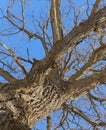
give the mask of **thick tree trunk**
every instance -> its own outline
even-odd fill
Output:
[[[57,109],[60,108],[63,103],[64,103],[70,96],[72,101],[73,100],[79,96],[85,93],[89,90],[95,88],[95,85],[99,83],[106,83],[106,70],[103,71],[97,75],[94,75],[85,79],[80,80],[71,82],[63,81],[60,77],[58,73],[57,69],[52,69],[49,70],[45,73],[41,73],[40,78],[35,72],[36,76],[35,82],[33,82],[35,77],[34,73],[33,76],[34,70],[30,72],[30,73],[26,79],[19,81],[14,82],[16,83],[8,84],[4,85],[0,87],[0,130],[30,130],[31,127],[39,120],[47,116],[52,112]],[[38,83],[36,79],[40,79]]]
[[[8,84],[2,85],[0,87],[0,130],[31,130],[27,124],[27,121],[25,115],[26,111],[25,113],[25,105],[27,105],[23,102],[25,101],[21,98],[21,93],[16,91],[20,88],[26,84],[22,81],[16,81],[16,82],[12,84]]]
[[[13,117],[12,112],[9,112],[11,110],[6,110],[7,112],[1,111],[0,109],[1,114],[0,112],[0,130],[30,130],[32,129],[27,126],[23,124],[18,120],[13,119]]]
[[[85,93],[89,90],[95,88],[96,84],[101,83],[106,83],[106,71],[105,69],[99,73],[95,75],[89,77],[85,79],[81,79],[77,80],[75,79],[68,81],[63,81],[60,76],[59,73],[58,67],[56,63],[60,58],[70,47],[72,48],[76,45],[82,40],[92,31],[96,28],[94,26],[99,27],[106,22],[106,6],[105,8],[101,10],[93,16],[73,29],[66,37],[56,43],[51,51],[47,57],[43,60],[39,62],[33,64],[31,71],[27,75],[25,79],[21,80],[12,82],[14,83],[8,84],[1,84],[0,89],[0,130],[30,130],[33,125],[39,120],[47,116],[52,112],[57,109],[61,107],[61,106],[65,101],[71,97],[71,100],[73,100],[79,96]]]

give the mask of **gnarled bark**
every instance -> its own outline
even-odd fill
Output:
[[[17,81],[12,84],[8,84],[1,86],[0,93],[0,111],[2,120],[0,120],[0,124],[1,130],[3,127],[3,130],[7,130],[7,125],[10,129],[10,130],[14,128],[14,130],[21,129],[20,127],[22,127],[22,129],[28,129],[32,127],[36,122],[45,117],[49,115],[52,111],[56,110],[61,107],[61,106],[70,96],[72,100],[73,100],[82,95],[83,94],[87,93],[87,91],[93,89],[99,83],[106,83],[106,70],[104,70],[98,74],[92,76],[85,79],[78,80],[76,83],[73,79],[73,82],[63,81],[59,76],[57,72],[54,72],[57,70],[50,70],[50,72],[46,73],[42,73],[39,78],[39,82],[34,81],[33,78],[37,77],[38,76],[33,74],[31,78],[32,80],[29,81],[28,77],[25,79],[21,81]]]

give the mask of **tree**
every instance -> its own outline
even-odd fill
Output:
[[[0,130],[30,130],[36,123],[42,119],[47,117],[47,129],[50,130],[51,128],[52,122],[50,114],[55,111],[61,112],[61,118],[58,124],[54,129],[74,129],[86,129],[84,128],[93,129],[103,129],[106,125],[105,111],[100,109],[105,109],[106,101],[106,54],[105,34],[106,20],[106,1],[100,0],[93,1],[91,0],[80,1],[79,3],[81,8],[81,2],[86,2],[86,7],[84,8],[78,9],[78,7],[74,5],[74,1],[69,0],[63,1],[58,0],[44,1],[38,1],[44,5],[49,4],[48,8],[39,13],[39,18],[37,15],[38,12],[34,12],[34,8],[38,9],[37,2],[33,1],[34,0],[28,1],[21,0],[19,1],[12,0],[7,2],[7,6],[0,9],[1,38],[0,47],[0,74],[5,80],[1,78],[0,89]],[[28,42],[31,43],[32,41],[41,43],[43,48],[45,52],[45,57],[40,60],[33,56],[33,61],[30,57],[31,53],[25,44],[22,46],[26,49],[27,57],[25,53],[24,58],[23,58],[21,53],[18,57],[11,44],[10,43],[10,47],[7,39],[10,38],[10,41],[16,42],[17,36],[19,36],[22,35],[22,44],[24,43],[23,39],[28,38]],[[85,102],[86,106],[80,107],[80,101]],[[81,122],[85,123],[84,127]]]

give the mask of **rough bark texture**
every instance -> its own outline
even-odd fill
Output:
[[[61,107],[61,106],[67,99],[71,97],[72,101],[73,100],[77,98],[83,94],[87,93],[88,90],[94,89],[97,84],[102,83],[106,83],[106,71],[105,69],[99,73],[84,79],[80,79],[76,80],[79,76],[79,75],[75,77],[71,80],[70,78],[70,81],[66,81],[62,80],[59,73],[59,69],[57,65],[57,62],[68,49],[73,48],[80,42],[85,38],[87,37],[89,33],[93,31],[96,28],[100,28],[106,21],[106,7],[103,8],[93,15],[89,17],[89,19],[79,24],[79,26],[74,27],[70,33],[62,39],[56,42],[53,48],[45,59],[42,59],[44,60],[33,63],[33,65],[31,71],[27,74],[25,79],[21,80],[13,81],[12,83],[8,84],[1,84],[0,87],[0,130],[30,130],[35,123],[43,118],[47,116],[52,112],[56,110]]]
[[[50,71],[48,75],[43,77],[43,75],[39,78],[41,78],[37,85],[36,82],[30,81],[30,84],[28,80],[24,79],[23,81],[18,81],[12,84],[3,85],[0,90],[0,109],[1,117],[0,124],[1,130],[7,130],[7,128],[15,130],[21,129],[25,130],[30,128],[26,128],[28,127],[32,128],[31,127],[39,120],[45,117],[51,113],[53,111],[59,108],[70,96],[72,100],[86,93],[89,90],[95,88],[95,85],[99,83],[106,83],[106,70],[97,75],[92,76],[85,79],[79,80],[76,82],[72,82],[62,81],[56,73],[55,75],[54,71]],[[32,79],[34,78],[33,76]]]

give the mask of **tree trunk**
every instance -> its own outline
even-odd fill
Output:
[[[77,97],[85,93],[89,90],[95,88],[96,83],[101,83],[106,82],[106,70],[97,75],[94,75],[85,79],[79,80],[75,82],[74,80],[73,82],[63,81],[60,77],[58,71],[58,69],[53,69],[49,68],[45,73],[40,73],[40,77],[32,70],[27,77],[23,80],[17,81],[11,84],[2,85],[0,88],[0,130],[30,130],[35,123],[48,115],[55,110],[56,110],[61,107],[61,106],[70,96],[72,101],[73,100]],[[36,75],[32,75],[32,73],[35,73]],[[35,83],[34,80],[35,76],[36,76]],[[37,81],[39,78],[39,82]]]
[[[10,113],[10,110],[0,110],[0,130],[30,130],[32,129],[27,126],[23,124],[18,120],[20,119],[17,120],[13,119],[13,115],[11,111]]]
[[[60,58],[70,47],[72,48],[76,45],[87,36],[90,32],[94,30],[95,26],[98,27],[105,23],[106,21],[106,6],[105,8],[101,10],[96,14],[78,26],[72,29],[72,30],[66,37],[61,40],[56,42],[53,48],[47,57],[43,60],[33,64],[31,71],[27,75],[25,79],[21,80],[14,81],[13,83],[7,84],[1,84],[0,87],[0,130],[30,130],[33,125],[38,121],[47,116],[52,112],[60,108],[63,103],[70,98],[70,100],[74,100],[75,99],[79,96],[94,88],[95,88],[96,84],[101,83],[106,83],[106,71],[105,69],[99,73],[97,74],[84,79],[80,79],[78,80],[74,79],[69,81],[65,81],[61,79],[59,72],[58,66],[56,63]]]

